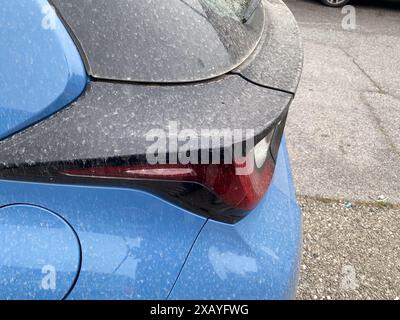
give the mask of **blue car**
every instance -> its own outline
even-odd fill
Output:
[[[295,299],[302,244],[302,218],[296,199],[284,135],[285,122],[302,72],[302,47],[297,25],[290,11],[280,0],[92,0],[0,0],[0,299],[134,299]]]

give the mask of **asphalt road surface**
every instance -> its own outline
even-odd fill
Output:
[[[303,38],[305,55],[303,75],[296,98],[292,107],[286,132],[296,186],[304,216],[304,256],[298,297],[304,299],[399,299],[400,295],[400,4],[384,2],[359,1],[351,3],[355,9],[355,29],[344,29],[342,22],[348,12],[323,6],[316,0],[286,0],[299,23]]]

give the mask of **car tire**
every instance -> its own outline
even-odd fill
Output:
[[[342,7],[349,3],[351,1],[349,0],[321,0],[322,4],[327,5],[325,6],[336,7]]]

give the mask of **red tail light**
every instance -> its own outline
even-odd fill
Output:
[[[228,205],[234,208],[246,210],[250,210],[254,208],[265,193],[269,185],[273,175],[274,169],[274,163],[270,156],[261,169],[255,167],[253,172],[247,175],[237,175],[236,170],[245,166],[245,162],[237,163],[230,165],[223,164],[219,165],[210,164],[208,165],[183,165],[179,164],[171,165],[167,164],[161,165],[140,165],[113,167],[100,167],[81,169],[76,169],[66,170],[65,174],[76,177],[78,176],[90,178],[140,180],[161,181],[191,182],[202,185],[217,195]]]
[[[165,193],[168,193],[170,198],[178,194],[180,203],[196,211],[196,207],[202,207],[202,211],[210,211],[210,216],[215,217],[220,214],[226,218],[228,216],[244,216],[243,212],[247,212],[255,208],[266,192],[272,179],[275,167],[275,163],[271,151],[271,141],[274,133],[270,133],[267,137],[260,141],[246,156],[236,160],[231,164],[159,164],[155,165],[145,164],[81,168],[64,170],[63,174],[69,177],[78,178],[120,181],[137,182],[147,182],[148,189],[154,187],[160,194],[160,183],[165,182],[170,182],[166,187]],[[202,192],[197,187],[194,192],[189,190],[191,185],[201,186]],[[204,192],[212,193],[216,198],[204,197]],[[235,212],[230,215],[230,211]]]

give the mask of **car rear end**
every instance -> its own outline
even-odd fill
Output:
[[[51,20],[37,32],[50,38],[69,54],[64,78],[68,85],[53,89],[57,98],[57,88],[69,99],[48,98],[35,104],[36,108],[29,116],[16,107],[7,107],[26,86],[27,80],[15,79],[8,92],[10,99],[2,101],[3,108],[14,112],[0,142],[0,219],[5,243],[16,243],[12,249],[19,254],[10,255],[7,245],[2,249],[4,257],[0,272],[9,290],[0,291],[1,298],[138,299],[284,299],[295,297],[301,245],[301,214],[296,202],[284,135],[285,124],[302,70],[302,49],[296,22],[287,7],[280,1],[219,0],[135,2],[123,0],[89,2],[52,0],[49,9]],[[51,54],[38,37],[33,40],[32,57]],[[47,68],[28,77],[33,84],[38,76],[58,75]],[[47,1],[36,0],[31,9],[42,13]],[[32,58],[35,66],[44,61]],[[18,274],[23,281],[13,281]],[[56,278],[59,285],[51,286]]]

